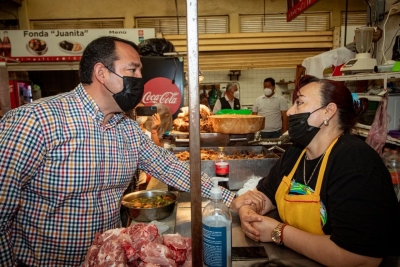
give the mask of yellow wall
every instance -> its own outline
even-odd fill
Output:
[[[134,18],[138,16],[176,16],[175,1],[171,0],[74,0],[65,1],[55,0],[24,0],[21,7],[17,10],[21,29],[30,29],[29,20],[58,19],[69,19],[90,18],[94,19],[103,18],[124,18],[126,28],[134,28]],[[239,14],[262,14],[264,9],[264,0],[198,0],[198,15],[229,15],[230,19],[230,32],[234,33],[239,32]],[[345,10],[345,6],[346,0],[337,0],[334,5],[331,0],[320,0],[306,11],[328,11],[332,13],[332,17],[331,26],[340,26],[340,12]],[[286,13],[286,0],[265,0],[265,13]],[[366,10],[366,5],[364,0],[349,0],[349,10]],[[186,0],[178,0],[178,15],[186,15]],[[0,18],[10,16],[9,14],[0,12]]]

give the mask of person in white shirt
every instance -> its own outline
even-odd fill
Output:
[[[272,78],[266,78],[264,81],[264,87],[263,85],[264,94],[256,99],[253,107],[252,114],[255,115],[265,116],[265,127],[260,133],[262,138],[279,138],[283,133],[287,131],[288,119],[286,113],[288,109],[288,104],[283,96],[279,96],[275,94],[275,80]]]
[[[239,88],[237,83],[228,83],[226,87],[225,95],[217,100],[214,106],[213,110],[213,114],[216,114],[219,110],[224,109],[228,109],[237,110],[241,109],[241,107],[239,99]]]

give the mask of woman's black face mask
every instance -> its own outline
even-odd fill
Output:
[[[316,127],[308,125],[308,119],[312,113],[313,113],[325,107],[326,106],[323,106],[311,112],[302,113],[296,114],[289,116],[288,123],[288,130],[290,138],[295,142],[296,142],[306,147],[312,140],[318,132],[320,129],[320,127]]]
[[[121,109],[125,112],[133,109],[140,102],[143,95],[144,90],[143,79],[129,76],[121,76],[117,74],[113,71],[107,67],[106,67],[109,71],[113,73],[119,77],[123,79],[123,87],[122,91],[117,93],[113,93],[104,85],[106,89],[112,93],[114,99]]]

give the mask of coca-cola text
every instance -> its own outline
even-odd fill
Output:
[[[152,92],[149,92],[145,93],[142,99],[142,100],[144,104],[151,103],[171,104],[176,104],[178,100],[178,97],[179,93],[167,92],[162,93],[164,94],[152,94]]]

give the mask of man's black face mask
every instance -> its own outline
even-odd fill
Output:
[[[140,102],[143,95],[144,90],[143,79],[129,76],[121,76],[117,74],[113,71],[107,67],[106,68],[112,73],[123,79],[123,90],[117,93],[113,93],[104,85],[106,89],[112,93],[114,99],[121,109],[125,112],[133,109]]]

